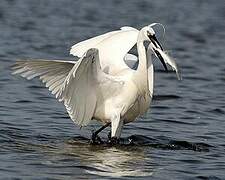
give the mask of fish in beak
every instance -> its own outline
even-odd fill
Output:
[[[168,72],[167,64],[172,67],[172,68],[176,73],[178,79],[180,80],[182,79],[179,72],[178,68],[175,61],[167,54],[165,53],[161,45],[157,39],[155,35],[156,34],[150,34],[149,32],[148,37],[150,39],[151,43],[151,45],[149,45],[149,48],[151,48],[155,54],[156,57],[158,57],[166,71]]]

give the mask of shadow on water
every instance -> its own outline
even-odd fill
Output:
[[[125,142],[129,142],[125,144],[127,145],[146,146],[151,148],[155,148],[169,150],[185,150],[202,151],[208,152],[210,147],[212,147],[213,146],[203,143],[194,143],[180,140],[176,140],[170,139],[164,136],[159,136],[155,138],[150,138],[145,136],[139,135],[133,135],[125,139]]]
[[[113,145],[113,146],[121,149],[125,148],[126,149],[138,147],[144,147],[155,148],[165,150],[189,150],[201,152],[202,151],[204,152],[208,152],[211,146],[211,145],[204,143],[196,143],[179,140],[175,140],[168,138],[164,136],[158,136],[154,138],[146,137],[148,136],[138,135],[132,135],[130,136],[125,138],[121,138],[119,144],[117,145]],[[82,144],[89,144],[93,146],[112,147],[112,145],[105,140],[103,142],[96,145],[90,144],[90,140],[87,138],[79,136],[69,140],[68,143],[73,144],[77,144],[81,143]]]
[[[181,97],[177,95],[154,95],[153,98],[154,101],[170,100],[176,99],[180,99]]]

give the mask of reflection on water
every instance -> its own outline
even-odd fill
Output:
[[[128,176],[148,176],[152,175],[152,172],[148,172],[144,169],[141,169],[144,167],[139,165],[145,163],[143,154],[138,154],[143,152],[133,152],[131,151],[129,152],[117,149],[118,148],[111,148],[99,151],[98,151],[94,151],[91,156],[86,159],[81,158],[91,165],[93,167],[97,169],[95,170],[87,170],[88,173],[95,174],[103,176],[111,176],[115,177]]]
[[[116,147],[102,146],[98,146],[86,144],[81,145],[80,143],[72,142],[68,143],[70,144],[65,144],[63,151],[71,156],[71,155],[78,156],[83,166],[86,167],[85,170],[88,173],[97,175],[102,176],[113,177],[136,176],[151,176],[153,172],[152,167],[146,164],[149,160],[146,160],[145,154],[143,149],[135,147],[124,147],[120,146]]]
[[[92,145],[89,143],[89,139],[83,138],[85,137],[78,136],[60,141],[56,140],[56,141],[44,146],[39,146],[40,150],[43,151],[51,156],[51,163],[53,164],[61,162],[61,163],[70,162],[70,164],[64,164],[63,166],[67,167],[71,167],[72,162],[72,169],[78,168],[85,172],[85,174],[94,175],[104,177],[118,177],[116,178],[125,177],[148,177],[153,175],[158,169],[157,164],[155,164],[151,158],[151,150],[157,149],[166,150],[186,150],[203,152],[208,152],[210,147],[209,145],[202,143],[192,143],[183,141],[179,141],[170,139],[163,137],[150,138],[145,136],[133,135],[123,139],[125,143],[132,138],[132,143],[128,144],[124,143],[115,146],[111,146],[108,144],[96,145]],[[75,161],[77,163],[74,165]]]

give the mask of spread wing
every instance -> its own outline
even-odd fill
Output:
[[[39,77],[46,85],[49,89],[60,101],[64,101],[64,104],[72,120],[77,124],[81,126],[84,126],[88,124],[92,118],[96,107],[97,99],[96,89],[98,88],[99,84],[103,84],[103,86],[108,86],[113,84],[113,88],[121,89],[121,81],[114,80],[112,76],[105,74],[101,69],[99,59],[99,54],[97,49],[91,49],[81,58],[75,62],[70,61],[52,60],[34,60],[30,61],[26,60],[16,62],[12,67],[13,71],[14,70],[12,74],[18,74],[28,79],[31,79],[35,77]]]
[[[70,54],[74,55],[72,56],[82,57],[87,50],[91,48],[96,47],[96,45],[100,43],[105,39],[119,32],[119,29],[118,31],[114,31],[103,34],[86,40],[80,42],[72,46],[70,50]]]
[[[68,75],[65,82],[63,89],[63,92],[60,98],[60,100],[64,101],[64,104],[71,119],[77,124],[81,126],[87,125],[90,121],[91,120],[94,113],[96,102],[97,101],[95,91],[95,86],[92,87],[92,83],[94,85],[92,57],[86,54],[81,58],[77,61],[77,63],[72,69]]]
[[[139,31],[137,29],[130,27],[122,27],[121,30],[109,32],[99,36],[86,40],[72,46],[71,51],[70,49],[70,54],[72,54],[75,56],[79,56],[79,57],[85,53],[88,49],[92,48],[96,48],[99,50],[99,54],[100,64],[103,70],[104,71],[110,74],[117,73],[115,72],[121,71],[120,70],[128,67],[124,61],[125,56],[132,47],[136,44]]]
[[[75,64],[76,62],[71,61],[51,60],[33,60],[29,61],[27,60],[23,60],[21,61],[17,61],[12,67],[13,71],[14,70],[12,74],[18,74],[25,78],[29,80],[33,78],[38,76],[46,85],[52,93],[53,94],[58,98],[62,91],[63,84],[67,76]]]
[[[114,86],[121,86],[121,84],[115,80],[110,76],[104,73],[101,69],[99,61],[99,51],[93,48],[88,50],[86,54],[81,58],[79,59],[66,78],[65,83],[63,88],[63,92],[60,98],[64,103],[69,114],[72,120],[77,124],[81,126],[84,126],[88,124],[94,115],[97,103],[97,90],[102,83],[104,84],[106,83]]]

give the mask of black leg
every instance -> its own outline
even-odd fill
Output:
[[[108,134],[108,140],[112,139],[111,138],[111,129]]]
[[[101,145],[103,143],[101,139],[98,135],[99,133],[111,124],[112,123],[107,123],[104,125],[96,131],[94,132],[93,132],[91,140],[91,143],[96,144],[96,140],[98,140],[99,143],[100,141]]]

